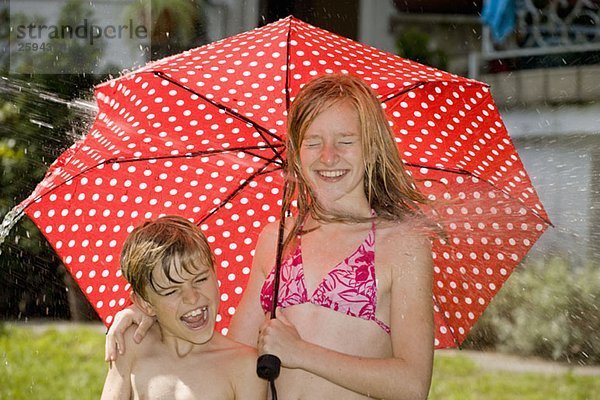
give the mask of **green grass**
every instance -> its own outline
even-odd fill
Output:
[[[474,400],[478,399],[495,400],[515,399],[524,400],[589,400],[596,399],[600,390],[600,377],[594,376],[576,376],[571,373],[566,373],[562,375],[489,371],[483,371],[471,360],[464,356],[436,356],[431,390],[429,400]]]
[[[10,399],[17,400],[34,399],[38,400],[51,399],[79,400],[100,398],[107,366],[103,361],[104,343],[104,334],[97,329],[87,328],[78,328],[61,332],[52,328],[36,334],[32,329],[5,325],[0,331],[0,399]]]
[[[99,329],[80,327],[63,331],[51,328],[40,332],[22,326],[0,325],[0,399],[26,400],[65,399],[99,399],[107,367],[103,361],[104,335]],[[472,361],[464,356],[443,356],[439,352],[436,358],[430,400],[467,400],[476,399],[495,400],[504,399],[537,400],[557,399],[584,400],[596,398],[600,387],[600,378],[596,376],[552,375],[480,371]]]

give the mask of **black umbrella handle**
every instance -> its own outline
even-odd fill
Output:
[[[263,354],[258,358],[256,371],[258,376],[269,381],[272,394],[272,399],[276,400],[277,396],[274,381],[279,376],[281,367],[281,361],[277,356],[270,354]],[[278,297],[283,248],[283,239],[285,231],[285,225],[286,211],[282,208],[279,226],[274,277],[273,293],[272,306],[270,318],[272,319],[276,318],[276,310],[278,303]],[[284,197],[286,191],[287,185],[284,185]]]
[[[258,358],[257,363],[257,368],[256,372],[259,377],[270,381],[274,380],[278,377],[280,372],[281,362],[277,356],[269,354],[263,354]]]
[[[270,318],[272,319],[276,318],[276,308],[278,304],[278,295],[280,279],[281,260],[283,240],[284,228],[285,221],[284,220],[285,214],[284,214],[280,220],[278,238],[275,271],[274,275],[273,296],[271,313]],[[279,376],[281,363],[280,359],[277,356],[269,354],[262,354],[257,361],[257,375],[261,378],[273,381]]]

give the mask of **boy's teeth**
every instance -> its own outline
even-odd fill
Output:
[[[184,318],[195,317],[207,311],[207,307],[203,307],[191,311],[183,315]]]

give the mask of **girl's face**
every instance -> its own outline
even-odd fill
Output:
[[[161,268],[157,267],[153,270],[154,291],[149,285],[147,289],[150,312],[155,314],[161,327],[164,336],[187,341],[196,344],[202,344],[207,342],[212,338],[219,305],[219,296],[217,280],[215,273],[209,265],[198,265],[191,273],[179,266],[176,259],[171,266],[171,274],[180,282],[174,283],[167,278]]]
[[[300,147],[300,159],[302,174],[307,183],[315,193],[320,204],[327,210],[342,212],[361,212],[368,204],[363,185],[365,171],[362,150],[360,122],[357,112],[351,103],[347,101],[341,101],[335,103],[321,112],[307,129]]]

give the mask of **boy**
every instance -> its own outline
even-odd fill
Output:
[[[254,349],[235,342],[214,331],[216,317],[219,305],[219,293],[212,252],[204,236],[196,225],[181,217],[168,216],[137,226],[125,241],[121,255],[121,270],[132,288],[132,301],[148,315],[156,317],[157,321],[141,344],[134,344],[132,329],[125,333],[126,352],[110,365],[101,399],[262,399],[266,399],[266,383],[256,376],[256,353]]]

